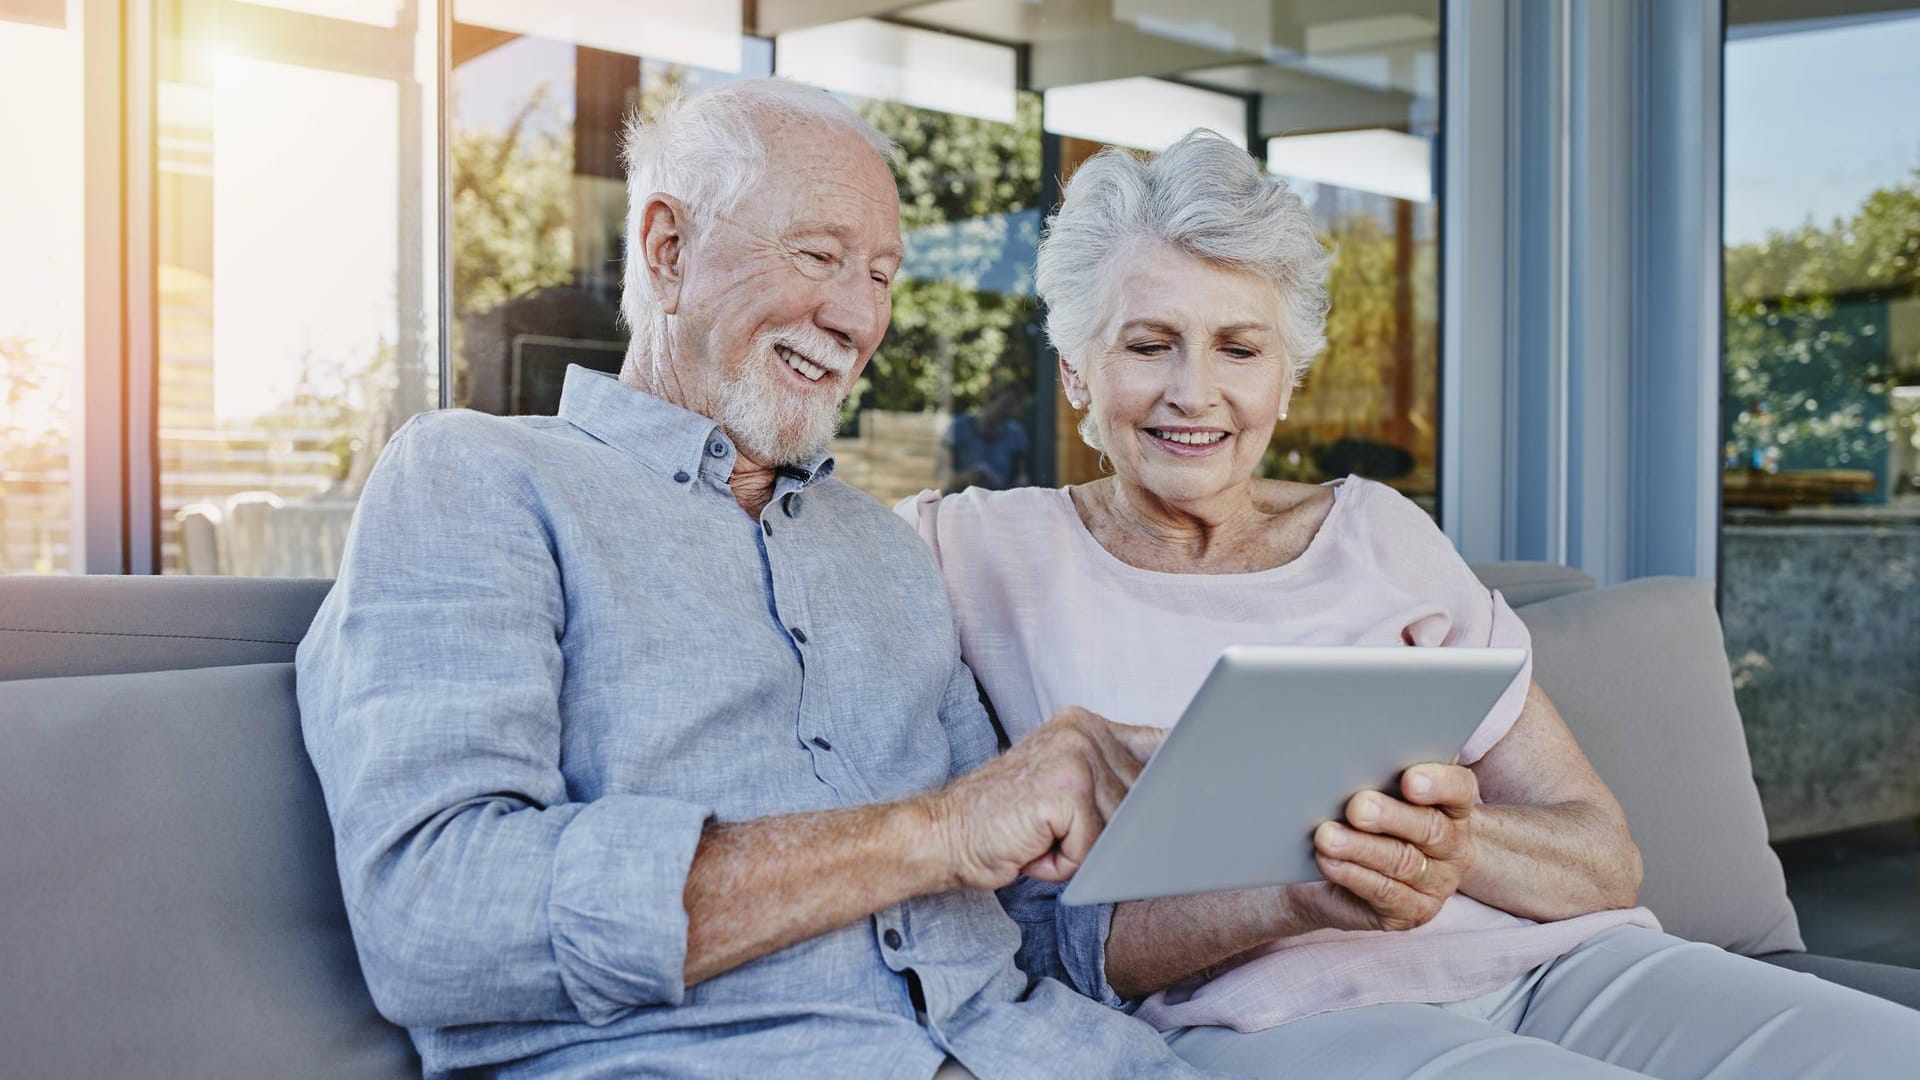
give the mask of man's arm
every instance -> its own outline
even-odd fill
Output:
[[[685,978],[689,985],[915,896],[961,888],[996,889],[1023,873],[1040,880],[1062,881],[1072,876],[1163,734],[1156,730],[1114,724],[1083,710],[1068,708],[1015,748],[934,793],[893,803],[767,818],[707,830],[687,878],[685,904],[689,917]]]
[[[482,420],[458,414],[423,416],[394,438],[368,485],[336,587],[299,652],[299,683],[304,733],[334,825],[341,882],[368,984],[384,1015],[411,1028],[508,1021],[610,1022],[637,1006],[679,1003],[687,985],[919,894],[956,887],[995,888],[1021,871],[1063,879],[1076,867],[1159,736],[1076,712],[1055,719],[1020,752],[997,759],[936,793],[898,803],[714,826],[704,806],[631,792],[574,803],[560,769],[563,593],[544,524],[512,463],[486,451]]]

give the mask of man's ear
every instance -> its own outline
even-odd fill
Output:
[[[638,255],[644,262],[652,298],[662,313],[676,314],[680,292],[684,282],[691,221],[687,209],[676,197],[656,191],[646,199],[641,212]]]

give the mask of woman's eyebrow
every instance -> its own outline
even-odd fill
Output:
[[[1232,324],[1215,329],[1213,333],[1217,337],[1222,337],[1254,332],[1269,332],[1273,329],[1269,323],[1255,321]]]
[[[1179,329],[1170,323],[1158,319],[1148,318],[1136,318],[1123,323],[1119,329],[1119,333],[1123,335],[1135,329],[1143,329],[1155,332],[1178,335]]]

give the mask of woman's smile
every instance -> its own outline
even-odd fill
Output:
[[[1228,445],[1232,435],[1224,429],[1186,426],[1156,426],[1141,429],[1149,445],[1173,456],[1187,458],[1208,456],[1219,452]]]

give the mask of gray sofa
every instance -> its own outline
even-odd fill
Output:
[[[0,988],[0,1073],[25,1077],[395,1077],[419,1074],[407,1036],[377,1015],[362,981],[339,894],[322,800],[299,739],[291,657],[328,583],[216,578],[0,578]],[[1628,810],[1648,868],[1643,899],[1671,931],[1823,976],[1920,1008],[1920,972],[1807,955],[1764,831],[1709,585],[1656,578],[1598,590],[1580,573],[1533,563],[1482,567],[1482,578],[1504,591],[1534,633],[1536,673]]]

